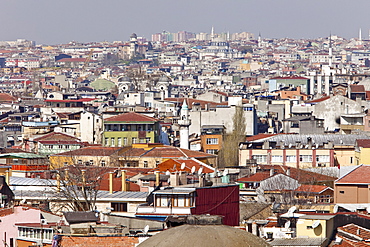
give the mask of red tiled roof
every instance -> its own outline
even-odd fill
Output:
[[[346,183],[349,184],[370,184],[370,166],[365,165],[361,165],[356,168],[341,178],[337,180],[336,179],[336,184]]]
[[[236,180],[239,182],[259,182],[264,180],[270,177],[270,173],[268,172],[260,172],[253,174],[254,175],[243,177]]]
[[[190,158],[199,158],[212,157],[216,157],[216,155],[214,155],[202,152],[184,149],[179,148],[177,147],[169,146],[165,146],[163,147],[155,147],[145,153],[142,157],[152,157],[173,158],[183,158],[181,157]]]
[[[336,177],[333,177],[304,170],[293,167],[290,167],[282,165],[261,165],[257,166],[263,171],[268,171],[273,168],[274,170],[274,174],[286,174],[289,168],[290,172],[290,177],[297,180],[299,183],[304,184],[312,184],[318,182],[335,181]]]
[[[324,101],[330,98],[330,96],[327,96],[317,99],[305,102],[308,103],[316,103]]]
[[[370,139],[357,139],[356,142],[358,147],[369,148],[370,148]]]
[[[68,135],[63,133],[57,132],[53,132],[51,133],[50,133],[40,137],[34,139],[34,141],[52,141],[56,142],[61,141],[79,141],[79,139],[75,137],[71,136]]]
[[[195,167],[196,171],[198,171],[201,166],[203,169],[203,173],[211,173],[215,171],[203,165],[202,165],[197,162],[193,160],[185,159],[187,160],[179,160],[169,159],[157,165],[157,168],[153,170],[155,170],[163,172],[170,171],[170,172],[183,171],[191,172],[192,167]],[[181,166],[183,162],[185,165],[185,167],[182,171]]]
[[[104,120],[104,122],[157,122],[158,120],[154,118],[141,114],[133,112],[128,112],[130,113],[126,113],[111,117]]]
[[[94,146],[91,146],[87,147],[71,151],[55,154],[57,156],[109,156],[113,154],[119,150],[123,148],[121,147],[110,147]]]
[[[323,192],[328,189],[333,190],[333,189],[327,186],[321,185],[301,185],[294,191],[298,192],[311,193],[319,194]]]
[[[0,93],[0,102],[13,102],[17,101],[17,98],[10,95],[6,93]]]
[[[363,93],[365,92],[365,88],[364,85],[350,85],[351,91],[353,93]]]
[[[278,134],[268,134],[260,133],[262,134],[253,135],[255,136],[246,137],[246,141],[253,141],[266,138],[276,135]]]

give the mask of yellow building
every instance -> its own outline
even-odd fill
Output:
[[[355,156],[355,164],[353,165],[359,165],[363,164],[366,165],[370,165],[370,140],[366,139],[358,139],[356,142],[355,153],[354,158]]]

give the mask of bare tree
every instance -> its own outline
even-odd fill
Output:
[[[55,171],[55,177],[57,180],[57,186],[54,201],[60,201],[55,203],[52,211],[56,212],[65,210],[78,211],[90,211],[95,210],[97,196],[101,182],[109,172],[109,168],[105,167],[95,167],[80,165],[72,165]]]
[[[239,143],[245,141],[246,124],[245,121],[244,112],[242,106],[235,106],[235,112],[233,118],[233,129],[231,133],[224,133],[223,140],[221,149],[219,152],[219,167],[238,166],[239,164]]]

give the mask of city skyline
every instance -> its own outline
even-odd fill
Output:
[[[230,2],[204,0],[200,1],[173,2],[168,0],[156,2],[144,0],[132,2],[127,2],[112,0],[102,2],[97,0],[85,1],[74,1],[68,0],[61,2],[43,0],[33,1],[19,0],[17,1],[3,1],[2,8],[0,35],[0,40],[13,40],[21,38],[35,41],[39,44],[53,44],[66,43],[71,41],[84,42],[90,42],[128,40],[131,33],[151,39],[151,34],[166,31],[171,32],[186,31],[196,33],[210,33],[212,25],[215,29],[215,33],[231,32],[229,33],[250,32],[268,38],[312,38],[327,37],[329,33],[346,38],[357,38],[359,29],[362,28],[362,38],[368,39],[370,26],[366,25],[370,18],[366,13],[368,3],[362,0],[349,4],[343,0],[335,1],[331,0],[325,1],[298,1],[288,0],[274,1],[262,0],[245,1],[237,0]]]

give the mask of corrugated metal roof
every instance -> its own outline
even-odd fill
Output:
[[[23,158],[27,159],[40,158],[46,158],[46,157],[41,155],[30,153],[8,153],[4,154],[0,154],[0,158]]]
[[[98,191],[97,196],[97,201],[140,201],[145,202],[148,194],[147,192],[139,192],[121,191],[110,194],[109,191]],[[40,191],[18,190],[14,191],[16,201],[17,200],[25,199],[44,199],[53,200],[53,198],[58,199],[65,198],[63,193],[58,193],[55,191]],[[81,192],[78,192],[81,194],[81,198],[83,198]]]
[[[9,178],[9,186],[56,186],[56,180],[40,179],[36,178],[32,178],[16,177],[13,176]]]
[[[189,194],[195,191],[197,189],[195,188],[175,188],[171,189],[159,190],[153,192],[153,194]]]

